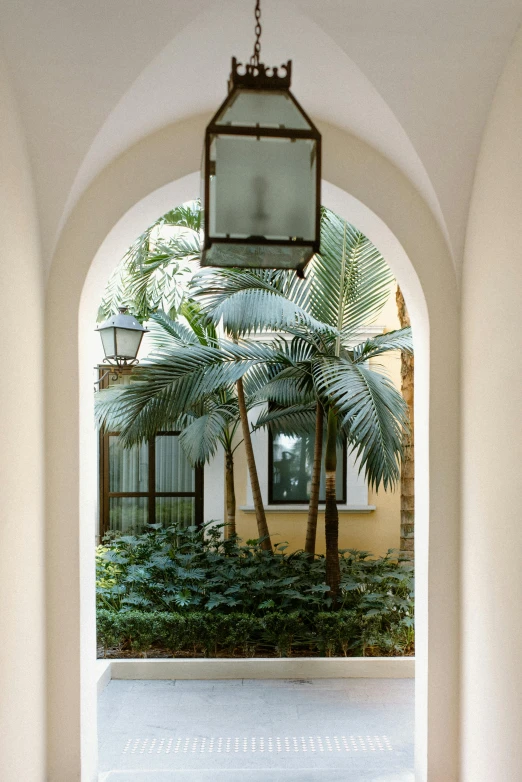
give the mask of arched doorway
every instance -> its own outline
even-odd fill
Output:
[[[52,779],[70,781],[82,766],[82,780],[96,779],[94,661],[94,577],[92,559],[93,529],[85,519],[90,470],[84,468],[92,455],[89,444],[92,380],[77,353],[86,329],[92,329],[92,302],[108,272],[107,257],[117,258],[142,226],[175,204],[194,196],[202,133],[207,117],[199,117],[166,128],[144,139],[104,170],[84,194],[66,225],[54,259],[47,300],[47,397],[49,553],[48,562],[49,636],[49,754]],[[457,757],[458,626],[457,571],[458,449],[453,440],[449,446],[444,431],[456,429],[458,418],[458,374],[456,340],[458,314],[452,263],[444,238],[427,206],[408,181],[393,165],[363,142],[331,126],[322,126],[325,147],[323,203],[359,226],[388,259],[405,294],[411,314],[416,342],[417,528],[417,779],[456,779]]]

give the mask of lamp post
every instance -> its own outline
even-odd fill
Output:
[[[260,2],[256,1],[256,41],[250,62],[244,66],[233,57],[228,95],[206,129],[202,165],[202,199],[204,222],[204,242],[201,266],[295,269],[301,277],[307,263],[319,248],[320,222],[321,134],[290,91],[292,62],[288,62],[280,68],[267,68],[260,60]]]
[[[132,366],[138,362],[137,355],[144,333],[149,330],[140,324],[134,316],[129,314],[127,307],[121,307],[117,314],[111,316],[96,328],[100,335],[105,356],[104,363],[108,363],[111,367],[95,382],[95,386],[100,384],[110,373],[113,380],[117,380],[123,368]]]

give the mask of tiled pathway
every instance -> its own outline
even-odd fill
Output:
[[[100,782],[321,782],[413,782],[413,679],[323,679],[319,680],[149,681],[111,681],[99,700]]]

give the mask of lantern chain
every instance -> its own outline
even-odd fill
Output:
[[[255,13],[255,17],[256,21],[255,30],[256,38],[254,46],[254,51],[252,56],[250,59],[250,64],[255,67],[259,67],[260,59],[261,45],[260,40],[262,31],[262,27],[260,21],[261,17],[260,0],[256,0]]]

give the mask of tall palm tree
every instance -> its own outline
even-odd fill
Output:
[[[413,417],[414,399],[414,357],[412,353],[401,352],[401,392],[408,407],[410,422],[409,430],[405,432],[403,447],[403,455],[401,465],[401,525],[400,542],[401,558],[405,560],[414,560],[414,532],[415,510],[414,485],[414,421]],[[411,326],[409,315],[401,289],[397,286],[396,299],[399,321],[402,328]]]
[[[376,318],[388,297],[393,277],[382,256],[363,234],[328,210],[323,210],[321,226],[321,254],[312,259],[307,280],[300,280],[287,272],[224,270],[201,271],[194,281],[194,294],[209,317],[237,335],[247,335],[255,331],[280,330],[293,336],[292,345],[301,354],[299,361],[287,355],[288,362],[260,393],[288,410],[293,404],[295,415],[305,412],[303,405],[295,400],[296,388],[313,396],[315,412],[319,403],[328,420],[325,453],[326,490],[325,518],[327,582],[335,599],[339,588],[338,519],[335,485],[337,439],[343,435],[356,452],[370,484],[377,490],[381,484],[387,489],[395,486],[399,479],[403,432],[407,427],[407,408],[400,394],[381,370],[368,362],[391,350],[411,351],[411,331],[404,329],[359,342],[361,330]],[[279,415],[277,411],[262,417],[261,423],[272,425]],[[320,450],[317,442],[314,473],[317,477]],[[308,529],[307,537],[313,538],[313,529]],[[306,402],[310,414],[310,398]]]
[[[323,440],[324,413],[321,402],[317,400],[315,412],[314,450],[311,477],[308,515],[307,520],[305,543],[305,551],[312,559],[315,555],[320,489],[321,465],[322,460]]]

